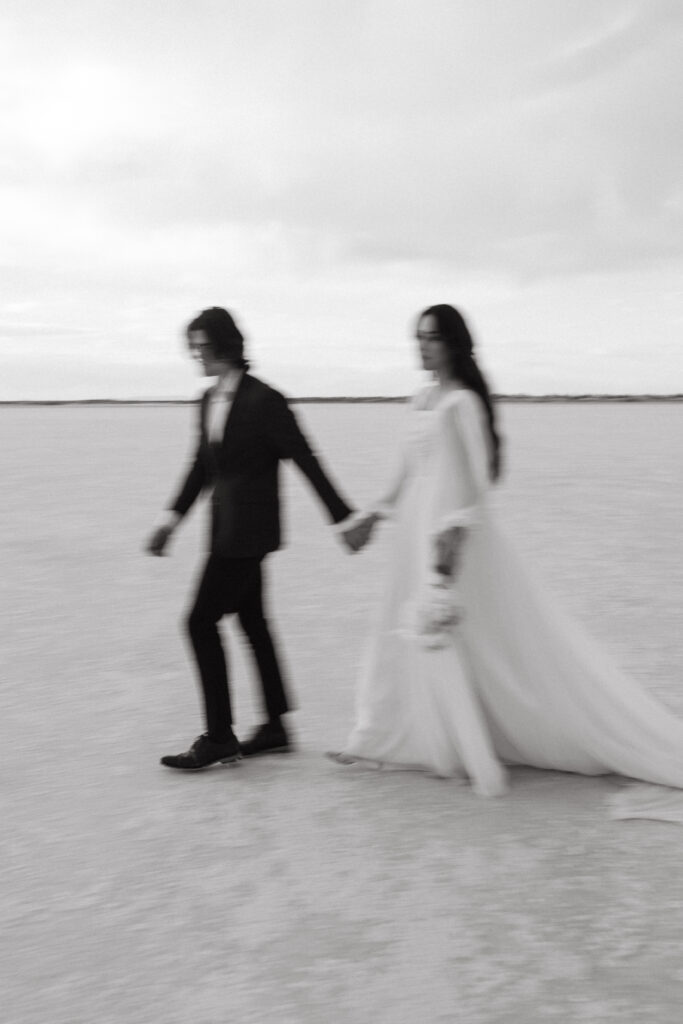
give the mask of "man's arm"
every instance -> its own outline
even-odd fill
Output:
[[[281,458],[291,459],[306,477],[327,509],[333,522],[338,523],[350,516],[353,510],[341,496],[328,477],[306,438],[286,400],[280,393],[273,392],[271,396],[272,414],[269,418],[270,427],[269,436]]]
[[[161,556],[165,553],[165,549],[180,519],[179,514],[168,511],[165,515],[164,519],[159,526],[155,529],[148,542],[145,549],[148,553],[157,556]]]
[[[147,553],[159,556],[163,555],[166,547],[173,533],[181,520],[187,513],[207,483],[207,474],[201,448],[201,426],[195,455],[185,479],[179,491],[167,510],[161,523],[155,530],[146,546]]]
[[[206,467],[201,452],[201,441],[199,442],[194,460],[180,489],[169,507],[169,512],[177,514],[180,519],[185,516],[207,483]]]

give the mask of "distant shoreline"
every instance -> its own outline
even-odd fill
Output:
[[[585,403],[679,402],[683,401],[683,394],[671,394],[667,395],[647,394],[632,395],[624,394],[579,394],[573,395],[555,394],[537,395],[515,394],[494,394],[494,399],[503,402],[528,403],[558,403],[581,402]],[[197,398],[179,399],[108,399],[38,400],[0,400],[0,406],[146,406],[189,405],[196,403]],[[391,403],[405,403],[409,398],[405,396],[338,397],[316,396],[289,397],[289,401],[294,404],[323,404],[342,403],[346,404]]]

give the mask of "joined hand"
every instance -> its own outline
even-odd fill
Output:
[[[373,515],[366,516],[366,518],[356,522],[340,533],[349,550],[354,553],[359,551],[369,542],[377,518]]]

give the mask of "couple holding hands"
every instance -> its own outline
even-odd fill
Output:
[[[683,724],[621,670],[534,576],[504,532],[487,494],[500,475],[501,457],[495,407],[475,357],[473,341],[463,316],[451,305],[435,305],[418,315],[415,334],[423,367],[431,381],[413,397],[406,416],[398,470],[385,494],[367,512],[355,513],[335,488],[310,446],[284,396],[250,374],[242,335],[229,311],[216,307],[204,311],[187,326],[186,339],[205,376],[216,378],[200,401],[197,449],[186,478],[148,544],[149,553],[162,555],[176,526],[204,490],[211,494],[210,552],[186,623],[204,697],[206,730],[185,753],[162,756],[162,765],[192,771],[247,757],[292,749],[283,718],[288,709],[286,688],[263,607],[262,561],[280,546],[278,464],[290,458],[310,482],[350,551],[362,549],[380,520],[392,519],[394,534],[380,612],[360,674],[356,722],[342,752],[330,756],[339,763],[416,769],[469,783],[479,796],[500,796],[508,790],[508,765],[524,765],[589,775],[615,774],[657,785],[623,790],[613,802],[612,816],[683,817],[683,795],[677,792],[673,809],[662,810],[662,786],[683,788]],[[251,647],[262,686],[265,721],[242,743],[234,736],[226,660],[217,626],[221,617],[235,613]]]

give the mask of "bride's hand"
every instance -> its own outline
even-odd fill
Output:
[[[373,512],[366,513],[357,513],[351,517],[348,527],[341,530],[341,535],[348,548],[354,552],[361,550],[370,540],[374,527],[380,516]]]
[[[434,568],[436,572],[446,577],[455,577],[459,564],[461,546],[464,539],[465,529],[457,525],[444,531],[435,538],[435,561]]]
[[[435,572],[424,583],[416,605],[416,633],[422,644],[429,648],[441,648],[452,642],[453,631],[463,619],[463,609],[460,597],[449,578]]]
[[[354,520],[347,530],[342,531],[342,537],[347,546],[352,552],[356,552],[360,550],[367,544],[371,537],[376,522],[378,518],[375,514],[371,513],[366,516]]]

